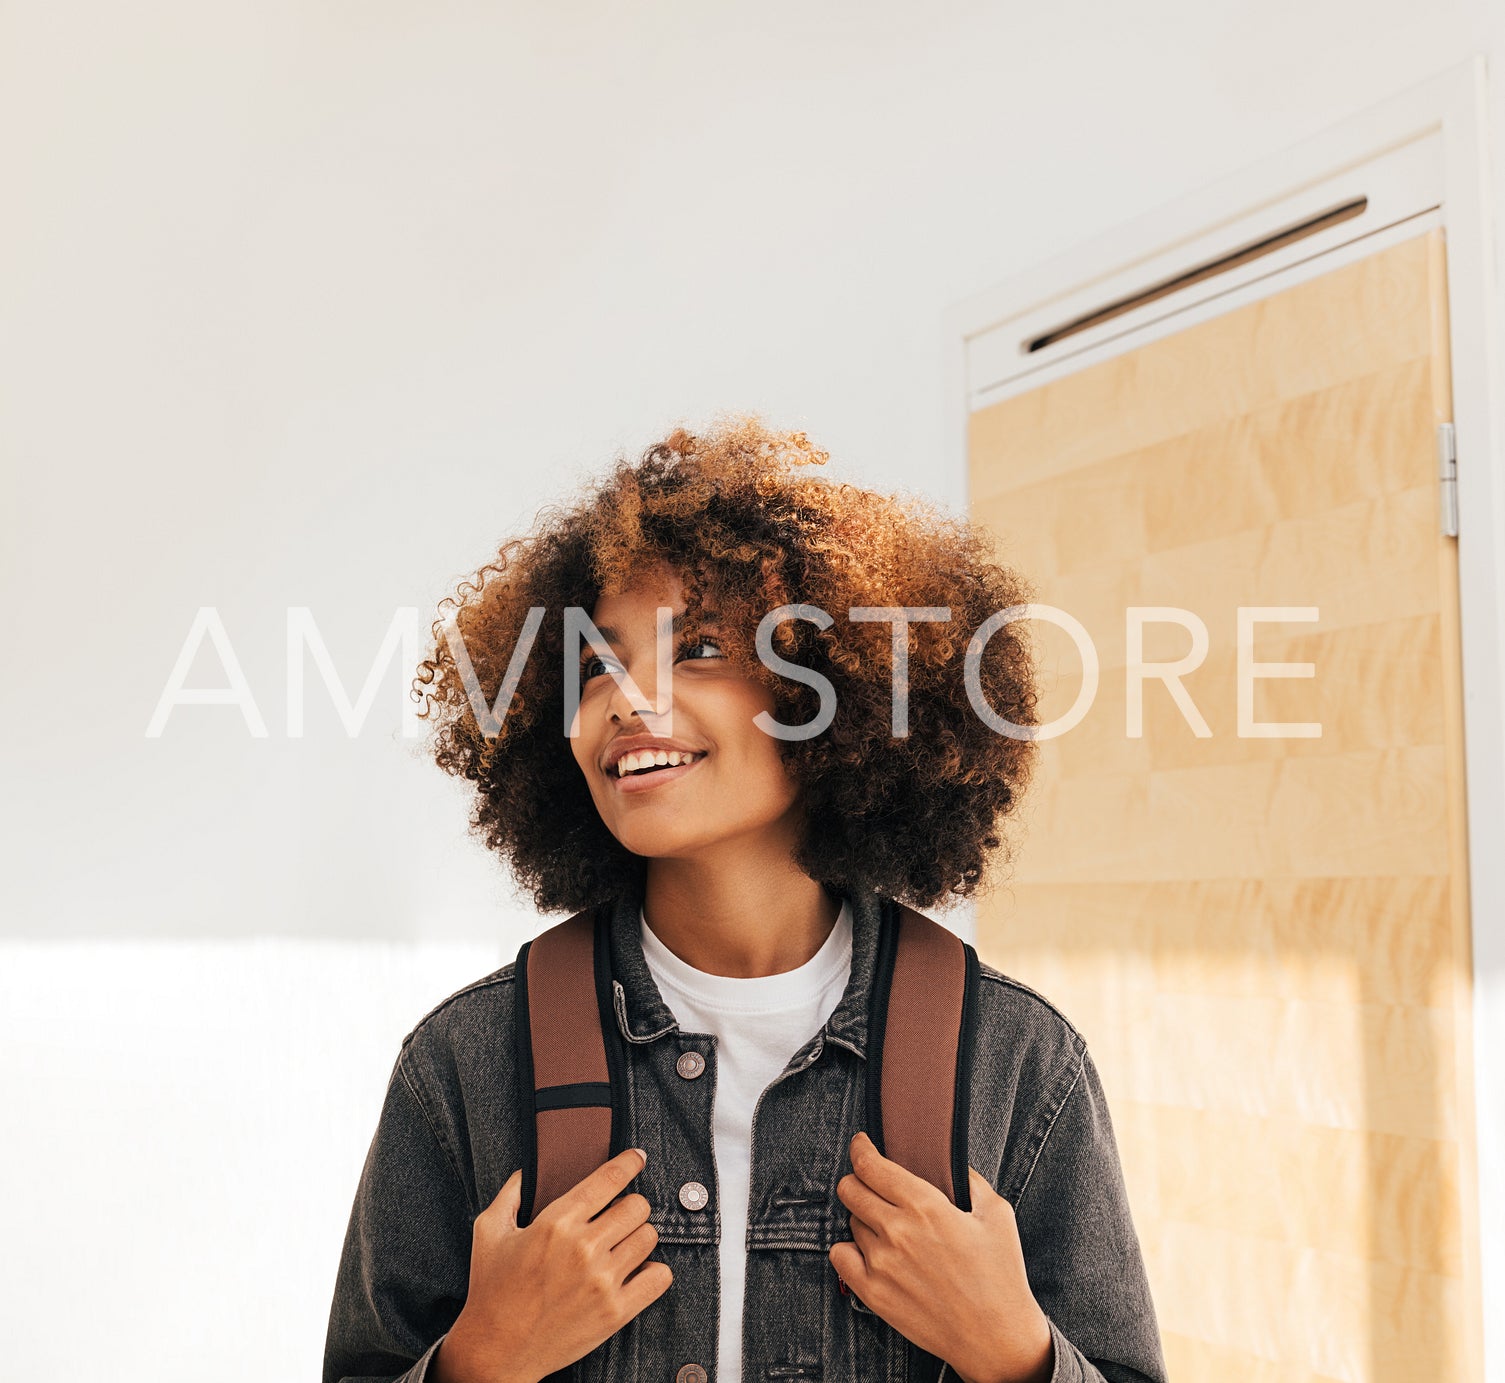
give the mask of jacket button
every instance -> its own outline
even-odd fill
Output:
[[[690,1050],[681,1054],[676,1063],[676,1070],[680,1076],[688,1080],[696,1078],[704,1071],[706,1063],[702,1055],[698,1051]]]
[[[707,1371],[697,1363],[690,1363],[682,1366],[675,1375],[676,1383],[707,1383]]]
[[[682,1185],[678,1193],[681,1205],[688,1210],[697,1211],[703,1209],[708,1202],[709,1196],[706,1187],[697,1181],[691,1181]],[[686,1368],[700,1369],[700,1365],[687,1365]]]

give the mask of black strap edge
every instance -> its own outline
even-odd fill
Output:
[[[899,917],[897,907],[891,899],[883,898],[880,909],[878,942],[872,991],[870,997],[867,1041],[866,1084],[867,1133],[879,1151],[886,1156],[881,1095],[882,1077],[882,1059],[890,994],[897,956]]]
[[[952,1173],[955,1202],[960,1210],[971,1212],[972,1208],[969,1171],[970,1098],[978,1021],[978,998],[981,978],[978,952],[970,943],[962,941],[964,956],[964,976],[961,1019],[958,1036],[955,1085],[953,1102]]]
[[[514,1052],[519,1116],[521,1127],[521,1168],[520,1201],[516,1223],[523,1228],[532,1221],[537,1179],[537,1112],[528,997],[528,957],[532,941],[523,942],[517,955],[514,977]]]
[[[610,929],[613,912],[612,903],[606,902],[597,907],[594,919],[594,969],[601,1038],[607,1067],[609,1098],[601,1103],[609,1103],[612,1111],[608,1159],[626,1150],[628,1095],[626,1064],[622,1038],[617,1023],[612,980]]]

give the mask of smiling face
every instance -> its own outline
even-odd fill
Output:
[[[609,665],[629,675],[652,710],[640,713],[588,642],[582,648],[581,697],[570,740],[573,753],[604,823],[625,849],[647,858],[715,856],[734,849],[793,851],[800,830],[798,787],[785,771],[779,741],[752,723],[760,711],[774,715],[775,703],[769,690],[737,669],[715,641],[716,623],[708,613],[700,628],[683,627],[673,639],[672,723],[668,688],[661,694],[656,682],[656,618],[659,605],[679,616],[686,610],[682,583],[672,568],[660,562],[620,594],[601,596],[590,615],[615,652]],[[657,735],[702,755],[692,763],[626,779],[602,765],[618,741]]]

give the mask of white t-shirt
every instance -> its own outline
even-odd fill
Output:
[[[648,926],[640,909],[640,935],[644,957],[665,1001],[684,1032],[716,1035],[716,1083],[713,1117],[713,1146],[721,1225],[719,1247],[720,1291],[718,1360],[715,1372],[718,1383],[742,1383],[742,1322],[745,1288],[747,1219],[750,1189],[750,1143],[752,1119],[758,1098],[805,1042],[815,1035],[838,1004],[849,980],[852,951],[852,920],[849,901],[843,900],[840,915],[823,945],[806,963],[788,972],[749,978],[718,976],[692,967],[661,942]]]

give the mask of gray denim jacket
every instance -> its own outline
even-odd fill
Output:
[[[356,1192],[337,1275],[323,1365],[323,1383],[423,1383],[438,1343],[458,1315],[467,1294],[472,1222],[522,1161],[521,1126],[514,1097],[512,962],[449,996],[420,1020],[402,1043]],[[968,1160],[1013,1205],[1032,1293],[1050,1320],[1056,1358],[1051,1383],[1166,1383],[1156,1318],[1102,1088],[1082,1035],[1041,995],[984,964],[970,1101]],[[880,914],[892,900],[854,890],[852,972],[843,996],[823,1027],[797,1051],[758,1102],[752,1136],[743,1342],[745,1383],[955,1383],[956,1373],[841,1290],[827,1251],[851,1235],[836,1183],[851,1169],[847,1147],[861,1127],[868,1010]],[[638,934],[640,896],[628,892],[612,904],[611,939],[616,1017],[623,1036],[630,1098],[628,1144],[646,1149],[647,1165],[628,1187],[648,1198],[659,1240],[651,1256],[670,1264],[675,1278],[667,1291],[568,1371],[573,1383],[672,1383],[685,1364],[698,1364],[717,1383],[719,1206],[712,1137],[716,1038],[681,1031],[646,965]],[[678,1188],[691,1180],[710,1189],[710,1202],[698,1212],[680,1206]],[[686,1050],[699,1052],[707,1064],[701,1079],[682,1079],[674,1063]]]

